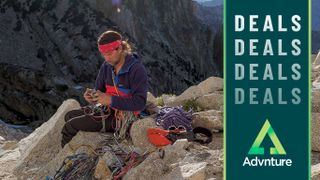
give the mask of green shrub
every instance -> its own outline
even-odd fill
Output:
[[[186,101],[185,101],[182,106],[183,106],[183,109],[187,111],[189,111],[191,108],[193,111],[194,112],[198,112],[203,110],[203,108],[197,103],[195,99],[190,99]]]

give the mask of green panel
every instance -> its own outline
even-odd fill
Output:
[[[282,179],[287,178],[301,180],[310,179],[310,84],[310,67],[309,63],[310,47],[310,14],[309,10],[310,2],[302,0],[270,0],[266,1],[248,0],[237,1],[225,0],[224,15],[224,69],[225,91],[225,132],[224,136],[225,152],[225,169],[224,176],[226,180],[275,179]]]

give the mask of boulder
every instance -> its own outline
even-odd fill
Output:
[[[154,103],[152,104],[157,104],[157,100],[153,95],[153,93],[152,95],[149,91],[147,94],[147,101]]]
[[[320,65],[316,65],[318,66],[313,66],[312,68],[312,72],[315,73],[317,73],[318,76],[320,74],[318,74],[320,71]]]
[[[163,102],[161,97],[157,98],[155,98],[149,91],[147,95],[147,100],[145,109],[146,113],[150,114],[150,115],[158,113],[159,109],[158,105],[159,106],[163,106]]]
[[[186,154],[186,149],[188,145],[188,141],[183,139],[176,141],[173,145],[169,145],[164,148],[163,149],[164,155],[163,159],[160,158],[160,154],[159,151],[155,151],[151,152],[145,160],[140,164],[136,167],[132,169],[125,175],[123,179],[125,180],[154,179],[163,179],[163,175],[171,170],[170,165],[172,163],[176,163],[183,159],[183,158]]]
[[[319,164],[313,165],[312,164],[311,171],[311,176],[312,180],[320,180],[320,163]]]
[[[312,113],[312,127],[311,125],[312,129],[312,150],[315,151],[320,152],[320,113]]]
[[[78,102],[72,99],[64,101],[57,111],[48,121],[38,128],[27,137],[21,140],[18,144],[18,148],[21,155],[14,171],[17,176],[22,178],[31,176],[38,173],[39,168],[42,167],[56,157],[57,153],[61,150],[61,131],[64,124],[64,117],[67,112],[71,110],[76,109],[80,107]]]
[[[312,85],[312,89],[315,91],[320,91],[320,76],[318,77],[313,81]],[[320,75],[320,72],[319,73]]]
[[[54,158],[61,148],[60,146],[61,136],[61,130],[64,123],[64,115],[69,111],[73,109],[79,108],[79,103],[74,100],[66,100],[52,117],[52,118],[34,131],[30,135],[23,139],[17,144],[13,143],[5,144],[8,149],[7,150],[0,159],[0,175],[1,179],[10,178],[26,179],[28,177],[32,177],[34,172],[35,174],[40,167],[42,167],[52,159]]]
[[[15,150],[1,151],[0,156],[0,179],[12,180],[16,180],[17,178],[18,177],[14,176],[13,171],[17,164],[21,155],[18,148],[13,149]]]
[[[185,95],[183,96],[179,96],[175,98],[172,97],[169,101],[165,101],[165,105],[173,107],[174,106],[182,106],[187,108],[191,108],[195,111],[200,111],[213,109],[218,110],[223,110],[223,94],[217,93],[212,93],[206,95],[200,96],[194,95],[196,96],[189,96]]]
[[[212,135],[212,142],[210,142],[207,146],[208,148],[212,150],[216,150],[223,149],[224,145],[223,140],[224,137],[223,132],[213,132]]]
[[[179,160],[186,156],[187,152],[186,150],[189,145],[189,143],[187,139],[180,139],[176,141],[175,141],[173,145],[169,145],[164,148],[165,155],[163,159],[166,163],[166,164],[170,164],[175,163],[181,161]]]
[[[191,86],[180,95],[171,100],[166,102],[164,98],[164,101],[165,105],[170,106],[179,106],[184,105],[185,102],[189,100],[194,100],[198,98],[199,97],[203,96],[201,89],[197,86]]]
[[[163,94],[157,101],[157,105],[162,106],[166,105],[167,106],[171,106],[172,103],[173,105],[175,101],[177,97],[178,96],[172,95]]]
[[[214,109],[217,110],[223,110],[223,100],[224,102],[223,94],[213,93],[212,93],[200,97],[196,99],[196,103],[201,109],[206,110]]]
[[[1,136],[0,137],[0,144],[3,144],[5,142],[5,138]]]
[[[223,79],[216,77],[210,77],[198,85],[192,86],[190,87],[181,94],[179,96],[175,96],[163,95],[162,97],[163,101],[166,106],[190,106],[190,102],[192,104],[191,106],[194,110],[198,111],[199,110],[206,110],[210,109],[223,110]]]
[[[311,165],[314,165],[320,163],[320,152],[312,151],[311,154]]]
[[[316,91],[312,92],[312,112],[319,113],[320,113],[320,91]]]
[[[10,125],[7,124],[0,120],[0,136],[2,136],[5,140],[10,141],[18,141],[24,138],[29,135],[32,131],[31,129],[24,126]],[[15,127],[17,128],[14,128]]]
[[[320,74],[320,65],[316,66],[313,66],[312,69],[311,80],[313,81],[318,80],[316,79],[320,76],[319,72]]]
[[[311,57],[311,63],[313,63],[315,61],[317,54],[312,54]]]
[[[17,143],[19,142],[16,141],[6,141],[6,143],[5,141],[1,147],[1,149],[6,150],[12,150],[16,148],[17,147]]]
[[[315,58],[314,62],[313,60],[313,65],[315,66],[320,65],[320,50]]]
[[[101,158],[99,158],[98,162],[95,169],[94,177],[98,180],[111,180],[112,178],[112,173],[108,167],[107,166],[105,159]]]
[[[132,140],[133,145],[138,148],[143,152],[148,151],[152,151],[156,149],[149,141],[147,135],[147,130],[148,128],[157,127],[153,118],[143,118],[145,119],[141,119],[133,123],[131,128],[130,131],[130,136]]]
[[[205,178],[205,168],[207,164],[208,163],[202,162],[198,163],[192,163],[183,165],[175,168],[167,175],[163,178],[163,179],[188,180],[204,180]]]
[[[198,144],[194,144],[194,146],[190,146],[189,149],[191,149],[184,158],[184,159],[179,162],[180,165],[190,164],[195,163],[199,163],[203,162],[207,163],[205,169],[206,179],[211,178],[215,178],[222,179],[223,167],[223,149],[215,150],[208,149],[207,147],[203,146],[199,146]]]
[[[202,127],[207,128],[213,131],[218,130],[218,131],[222,131],[223,129],[223,112],[221,111],[214,110],[210,110],[208,111],[204,111],[198,112],[193,114],[192,119],[192,126],[195,127]]]
[[[223,90],[224,82],[222,78],[216,77],[209,77],[209,78],[201,82],[198,86],[200,89],[203,95],[208,94],[213,93],[217,91],[221,91]]]
[[[204,146],[195,143],[191,143],[186,140],[181,139],[181,140],[176,141],[173,145],[169,145],[164,148],[164,156],[162,160],[160,157],[160,152],[156,151],[150,153],[148,157],[140,164],[136,167],[132,169],[125,175],[124,179],[145,179],[146,176],[149,179],[206,179],[212,178],[222,180],[223,166],[223,149],[217,150],[211,150]]]
[[[40,179],[44,179],[46,175],[54,176],[54,175],[59,168],[66,157],[69,156],[76,154],[82,153],[93,154],[93,150],[94,150],[99,147],[104,143],[108,141],[105,140],[111,140],[113,136],[112,134],[108,134],[108,133],[105,134],[97,132],[85,132],[81,131],[67,144],[66,144],[64,148],[60,150],[58,154],[54,155],[56,156],[50,160],[37,168],[37,172],[28,175],[23,177],[24,178]]]
[[[167,171],[168,167],[165,163],[159,156],[158,152],[156,151],[157,152],[153,152],[150,154],[148,156],[143,162],[136,167],[130,170],[123,178],[123,180],[134,180],[151,179],[158,179]]]
[[[319,91],[320,89],[320,77],[318,80],[313,82],[312,86],[314,87],[312,88]]]

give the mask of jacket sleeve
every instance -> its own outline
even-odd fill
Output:
[[[101,66],[95,82],[95,89],[97,90],[101,90],[99,91],[104,92],[106,91],[105,86],[105,81],[106,71],[106,67],[104,63]]]
[[[130,80],[130,86],[131,92],[130,90],[131,97],[126,97],[112,96],[111,105],[111,107],[121,110],[130,111],[141,111],[145,109],[146,102],[147,96],[148,83],[148,79],[146,71],[143,65],[139,63],[140,64],[136,67],[138,68],[132,68],[132,73],[131,71],[129,76]]]

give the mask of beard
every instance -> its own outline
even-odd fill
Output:
[[[106,60],[106,62],[112,66],[112,67],[117,68],[117,66],[121,64],[122,60],[121,62],[122,58],[122,56],[119,56],[116,60],[112,61],[110,61]]]

